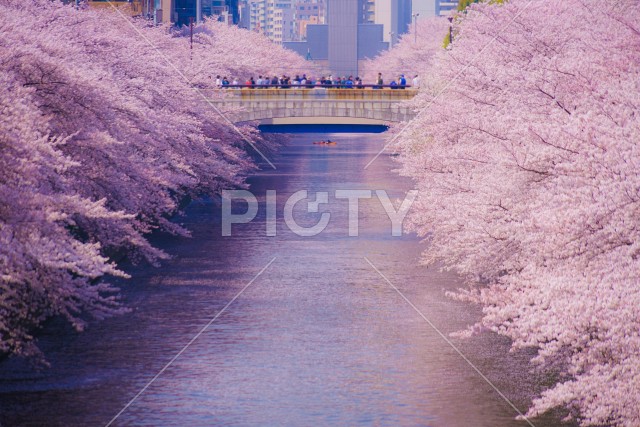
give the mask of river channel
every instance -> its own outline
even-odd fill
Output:
[[[192,231],[192,238],[162,237],[154,242],[173,256],[160,267],[131,266],[132,279],[121,282],[124,302],[132,309],[129,313],[92,324],[80,335],[53,321],[38,338],[51,366],[40,370],[23,361],[9,360],[0,364],[0,426],[103,426],[112,421],[115,426],[472,426],[476,427],[527,426],[527,422],[514,420],[518,412],[493,388],[497,389],[522,412],[545,380],[540,374],[531,373],[527,354],[510,353],[508,340],[488,333],[464,341],[448,335],[475,322],[482,315],[479,308],[447,298],[445,292],[462,286],[457,276],[419,265],[420,252],[426,248],[414,234],[392,236],[392,226],[375,190],[383,190],[396,204],[404,198],[412,183],[392,171],[399,166],[386,153],[364,169],[384,144],[384,134],[324,134],[302,133],[294,135],[272,160],[277,169],[264,168],[250,179],[250,190],[258,202],[258,213],[251,222],[231,225],[231,236],[222,236],[221,204],[214,200],[193,202],[180,220]],[[327,227],[313,237],[295,235],[285,218],[285,205],[291,194],[307,189],[309,198],[295,204],[292,216],[302,228],[316,224],[323,213],[331,214]],[[336,190],[372,190],[371,198],[360,198],[358,236],[349,236],[349,200],[336,198]],[[307,201],[315,201],[317,192],[327,192],[328,203],[317,205],[319,212],[308,212]],[[267,190],[275,191],[275,209],[266,220]],[[537,426],[559,425],[558,419],[531,420]],[[339,142],[334,146],[313,145],[311,141],[329,139]],[[248,207],[242,201],[234,204],[234,214]]]

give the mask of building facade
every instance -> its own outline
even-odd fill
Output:
[[[275,42],[281,43],[284,41],[297,40],[296,25],[295,0],[245,0],[240,6],[240,21],[242,27],[258,32],[266,36]]]
[[[295,5],[295,30],[296,36],[295,40],[302,41],[307,39],[307,25],[314,25],[325,24],[326,20],[326,4],[324,0],[298,0]]]
[[[358,2],[354,1],[350,1],[330,0],[327,5],[328,29],[328,64],[331,71],[339,76],[358,75],[358,31],[359,11]]]
[[[436,15],[435,10],[436,12],[436,0],[412,0],[412,14],[419,14],[418,19],[423,18],[431,17]]]
[[[396,43],[401,35],[407,32],[411,23],[412,15],[412,7],[411,0],[375,0],[375,7],[374,22],[383,25],[384,29],[384,41],[389,43],[391,47]]]
[[[213,18],[231,24],[239,24],[239,15],[238,0],[156,0],[156,10],[160,10],[160,22],[172,22],[179,26],[188,25],[193,19],[193,22],[199,22],[204,18]]]
[[[361,24],[375,24],[376,8],[376,0],[358,0],[358,6],[359,10],[358,23]]]
[[[435,16],[448,16],[452,13],[456,11],[458,6],[458,0],[453,1],[449,0],[436,0],[435,5]]]
[[[383,39],[385,29],[383,24],[375,23],[375,18],[378,10],[376,2],[364,0],[326,0],[326,24],[307,24],[307,40],[282,43],[288,48],[313,61],[318,65],[330,71],[335,76],[357,76],[361,61],[375,57],[389,46]]]

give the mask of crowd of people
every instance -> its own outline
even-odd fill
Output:
[[[236,77],[230,81],[226,76],[222,77],[218,74],[215,79],[215,86],[218,88],[279,88],[285,89],[290,88],[312,88],[323,87],[330,88],[363,89],[370,86],[374,89],[380,89],[384,87],[389,87],[392,89],[403,89],[410,87],[417,89],[420,85],[420,79],[418,75],[415,75],[410,86],[408,85],[404,74],[400,74],[397,78],[392,80],[385,86],[382,74],[378,73],[375,83],[371,85],[365,85],[360,77],[349,76],[337,77],[331,75],[318,78],[308,77],[304,74],[293,77],[284,74],[280,77],[274,75],[273,77],[259,75],[257,79],[252,76],[242,83]]]

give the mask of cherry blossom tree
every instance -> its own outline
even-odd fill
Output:
[[[555,407],[562,407],[582,425],[640,426],[640,150],[640,4],[630,0],[608,3],[591,0],[541,1],[513,0],[498,4],[473,4],[457,19],[455,40],[429,70],[437,83],[413,101],[420,114],[398,138],[403,173],[414,178],[421,194],[413,207],[411,225],[429,243],[423,259],[459,272],[470,285],[455,296],[484,305],[483,319],[465,333],[487,329],[512,338],[513,349],[536,348],[538,352],[533,362],[543,367],[560,367],[561,378],[533,402],[526,416],[533,417]]]
[[[244,177],[256,167],[256,148],[267,151],[275,148],[270,140],[262,139],[252,126],[236,127],[217,113],[207,101],[207,97],[223,95],[196,90],[198,82],[208,81],[208,74],[225,70],[247,74],[288,62],[292,67],[305,65],[303,59],[257,35],[211,22],[199,26],[192,60],[189,40],[179,31],[137,23],[111,10],[78,10],[57,2],[8,0],[0,3],[0,74],[0,120],[0,353],[37,354],[32,333],[49,316],[64,316],[80,331],[89,320],[122,312],[116,289],[107,282],[107,276],[126,277],[112,260],[123,255],[156,263],[168,255],[149,244],[144,235],[155,230],[183,234],[189,232],[170,220],[184,200],[204,194],[214,194],[222,188],[243,186]],[[246,42],[252,47],[239,49]]]
[[[363,68],[364,82],[375,83],[378,72],[382,73],[386,83],[392,79],[397,78],[399,74],[404,74],[409,84],[412,78],[417,74],[423,80],[428,80],[429,77],[427,73],[432,64],[433,59],[436,53],[442,50],[442,40],[448,32],[449,24],[446,18],[436,17],[422,17],[417,20],[417,25],[411,25],[409,32],[403,35],[392,49],[383,52],[375,58],[365,61]]]

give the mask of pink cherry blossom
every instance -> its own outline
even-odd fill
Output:
[[[417,34],[415,25],[411,25],[409,32],[403,35],[393,48],[380,54],[376,57],[366,61],[363,65],[365,82],[374,83],[378,72],[382,73],[385,84],[396,78],[403,73],[407,79],[407,84],[411,84],[411,80],[415,75],[419,75],[421,79],[426,81],[430,78],[425,72],[431,65],[435,54],[442,50],[444,37],[448,34],[449,23],[446,18],[436,17],[420,17],[417,21]]]
[[[423,68],[419,73],[432,75],[433,84],[416,98],[417,120],[397,138],[403,173],[414,178],[420,195],[414,206],[411,224],[428,245],[423,258],[427,262],[438,262],[466,278],[470,288],[458,292],[457,297],[484,305],[484,317],[469,332],[485,328],[512,338],[514,350],[533,347],[539,352],[532,362],[561,370],[559,381],[534,400],[527,416],[533,417],[555,407],[563,407],[583,425],[640,426],[640,150],[640,5],[635,1],[603,2],[592,0],[539,1],[513,0],[501,4],[483,3],[473,5],[458,17],[452,46],[438,54],[433,66]]]
[[[79,10],[58,2],[7,0],[0,3],[0,113],[0,353],[37,354],[32,333],[47,317],[64,316],[78,331],[85,327],[89,318],[100,318],[123,311],[115,288],[108,284],[108,276],[126,277],[112,260],[123,255],[155,263],[168,255],[150,245],[144,235],[154,230],[183,234],[189,233],[170,219],[185,198],[215,193],[222,188],[242,186],[245,175],[256,168],[257,154],[246,138],[266,153],[274,148],[272,141],[261,138],[252,125],[237,129],[217,114],[194,87],[212,88],[216,74],[251,74],[286,65],[303,70],[304,59],[256,34],[210,21],[196,28],[193,52],[183,32],[134,22],[110,10]],[[207,92],[206,97],[222,96],[214,89]]]

